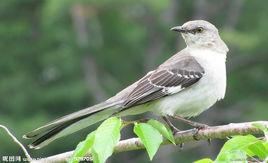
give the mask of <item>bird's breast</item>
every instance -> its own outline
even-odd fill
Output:
[[[224,98],[225,94],[226,86],[226,53],[221,53],[213,51],[207,50],[193,50],[192,54],[203,68],[204,68],[205,73],[203,77],[201,79],[199,83],[202,87],[209,87],[210,91],[213,92],[217,100]]]
[[[199,63],[204,69],[205,73],[201,79],[196,83],[189,87],[171,96],[161,99],[156,103],[158,110],[159,114],[165,114],[172,115],[176,114],[185,117],[189,117],[196,116],[210,107],[214,104],[220,99],[224,98],[226,86],[226,78],[225,57],[226,55],[215,52],[203,50],[198,51],[191,51],[190,53]]]

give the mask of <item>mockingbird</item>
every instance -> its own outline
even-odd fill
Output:
[[[138,81],[116,94],[116,95],[101,103],[65,116],[55,120],[24,135],[24,138],[35,139],[28,147],[37,149],[42,147],[54,140],[82,129],[112,116],[123,116],[139,114],[146,112],[152,112],[164,117],[178,117],[185,121],[190,121],[185,118],[196,116],[206,110],[219,100],[224,98],[226,86],[226,70],[225,63],[228,50],[227,46],[221,39],[215,26],[208,22],[203,20],[196,20],[187,22],[181,26],[172,27],[171,30],[181,33],[186,43],[187,47],[176,54],[162,64],[154,70],[148,73]],[[167,118],[164,119],[169,122]]]

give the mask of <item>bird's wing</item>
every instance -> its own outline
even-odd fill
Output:
[[[205,73],[204,70],[198,62],[191,56],[180,55],[182,56],[176,56],[167,61],[163,64],[157,69],[151,73],[148,74],[139,81],[137,85],[128,96],[124,102],[123,107],[125,109],[133,106],[141,104],[158,99],[165,96],[180,92],[182,90],[192,85],[202,78],[203,74]]]

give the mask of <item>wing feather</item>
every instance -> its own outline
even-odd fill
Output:
[[[162,97],[176,93],[194,84],[200,80],[205,72],[201,66],[193,57],[189,56],[184,56],[171,60],[174,62],[167,62],[162,65],[157,69],[140,80],[140,81],[130,94],[128,96],[125,101],[123,105],[124,110],[130,107],[148,102],[158,99]],[[178,86],[177,92],[167,91],[170,89]]]

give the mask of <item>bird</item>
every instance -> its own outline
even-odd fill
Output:
[[[174,117],[190,123],[189,118],[197,116],[208,109],[218,101],[224,98],[226,89],[226,57],[229,50],[227,46],[221,38],[217,28],[209,22],[204,20],[191,20],[180,26],[175,26],[169,30],[181,34],[186,44],[185,48],[175,54],[170,58],[160,65],[154,70],[149,72],[137,81],[127,87],[112,97],[100,103],[59,118],[49,123],[23,135],[23,138],[30,139],[34,141],[28,145],[30,148],[39,149],[47,145],[53,141],[60,138],[78,131],[110,117],[122,117],[130,115],[134,115],[151,112],[162,117],[171,127],[175,128],[169,120],[170,117]]]

